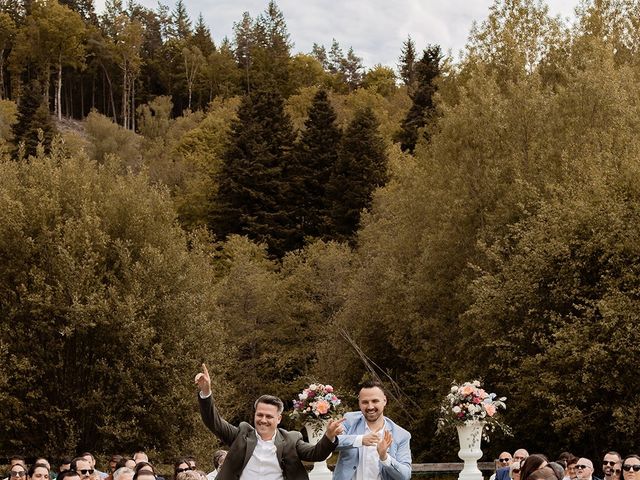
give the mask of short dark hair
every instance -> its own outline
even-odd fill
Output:
[[[48,472],[49,470],[49,469],[46,464],[42,463],[35,463],[29,467],[27,474],[30,478],[31,477],[34,475],[36,469],[39,468],[45,468]]]
[[[379,388],[386,396],[385,390],[382,383],[377,380],[373,380],[369,379],[371,380],[366,380],[360,384],[358,390],[358,394],[362,389]]]
[[[69,457],[62,457],[59,462],[59,465],[68,464],[70,464],[72,461],[73,460]]]
[[[619,452],[613,451],[609,451],[605,453],[604,456],[609,455],[613,455],[617,456],[622,462],[622,457]]]
[[[83,461],[87,462],[88,461],[84,456],[80,456],[72,459],[70,463],[70,469],[73,471],[77,471],[77,462],[79,461]]]
[[[69,477],[69,478],[74,477],[80,477],[79,473],[73,470],[66,470],[58,474],[57,479],[58,480],[64,480]]]
[[[265,404],[276,406],[278,411],[279,416],[284,411],[284,405],[281,399],[275,396],[271,395],[262,395],[255,401],[254,406],[254,410],[257,409],[258,404],[262,403]]]
[[[85,452],[81,454],[80,457],[83,457],[90,456],[95,463],[95,458],[93,454],[90,452]]]
[[[24,463],[25,463],[25,457],[21,455],[12,455],[9,460],[11,464],[11,461],[18,460]]]

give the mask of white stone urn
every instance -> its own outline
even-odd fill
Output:
[[[460,448],[458,455],[464,462],[464,466],[458,477],[459,480],[483,480],[482,474],[478,467],[477,462],[483,455],[481,447],[482,432],[486,422],[476,421],[478,422],[468,422],[463,425],[456,426],[460,444]]]
[[[308,437],[309,443],[314,445],[318,443],[327,430],[328,420],[313,420],[304,424]],[[309,472],[309,480],[332,480],[332,474],[327,465],[326,459],[322,461],[315,462],[312,470]]]

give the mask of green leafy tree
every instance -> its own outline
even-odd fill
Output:
[[[224,39],[219,48],[208,56],[203,75],[208,93],[208,100],[211,101],[217,96],[229,97],[241,91],[242,80],[243,72],[238,69],[232,48],[228,40]]]
[[[327,189],[327,196],[331,206],[331,230],[327,237],[343,240],[352,240],[360,225],[360,217],[362,210],[370,207],[374,190],[387,182],[387,159],[384,143],[378,132],[379,123],[371,107],[357,111],[344,133],[337,161]]]
[[[210,290],[214,277],[202,237],[187,237],[177,225],[170,198],[163,191],[150,187],[146,178],[134,175],[120,176],[117,168],[101,168],[85,158],[68,158],[54,148],[51,156],[25,162],[0,161],[2,200],[0,250],[5,260],[0,268],[2,291],[0,332],[3,339],[11,338],[11,348],[0,347],[0,380],[8,385],[8,398],[0,412],[6,433],[0,441],[2,451],[37,451],[48,456],[58,456],[70,451],[109,451],[139,448],[162,451],[169,459],[194,446],[206,436],[193,409],[192,379],[200,358],[222,366],[219,350],[222,327],[215,321],[213,297]],[[167,418],[173,418],[180,427],[178,432]],[[53,386],[65,395],[51,395]]]
[[[414,151],[420,135],[420,131],[435,117],[435,107],[434,96],[437,90],[437,80],[440,74],[440,64],[442,56],[439,46],[433,45],[426,48],[420,61],[415,68],[415,74],[417,83],[412,98],[412,105],[401,125],[401,129],[396,136],[396,140],[400,142],[401,149],[412,153]],[[423,130],[423,136],[428,139],[428,132]]]
[[[277,91],[269,90],[258,90],[244,97],[238,111],[238,118],[232,123],[228,148],[224,155],[221,170],[217,177],[218,191],[214,201],[210,225],[213,232],[222,238],[232,234],[248,235],[252,239],[268,245],[270,254],[282,256],[285,252],[299,247],[292,218],[292,206],[287,203],[288,191],[291,187],[291,173],[288,168],[295,138],[289,117],[284,111],[283,102]]]
[[[234,24],[233,28],[234,32],[234,48],[236,59],[238,66],[243,73],[245,92],[249,93],[251,90],[251,73],[253,62],[253,52],[255,47],[256,41],[254,34],[253,20],[248,12],[244,12],[241,21]]]
[[[205,58],[200,49],[196,46],[189,47],[185,46],[182,50],[182,56],[184,60],[184,70],[187,84],[188,94],[188,103],[187,108],[191,111],[192,98],[194,86],[198,77],[198,73],[204,69]]]
[[[364,74],[362,82],[362,86],[378,93],[384,97],[388,97],[394,94],[397,89],[396,84],[396,76],[392,68],[378,64]]]
[[[46,94],[48,95],[50,68],[55,67],[56,75],[55,113],[60,120],[62,113],[61,97],[63,76],[62,71],[64,66],[68,66],[80,68],[84,65],[84,47],[85,25],[79,14],[60,4],[56,1],[46,2],[37,1],[32,4],[31,13],[26,19],[24,25],[19,29],[11,56],[17,73],[29,63],[33,63],[38,66]]]
[[[116,17],[116,22],[114,26],[114,36],[112,40],[111,48],[113,52],[114,59],[120,70],[122,75],[122,103],[121,112],[122,126],[127,129],[135,130],[135,81],[140,71],[142,61],[141,54],[141,50],[143,39],[143,32],[141,23],[136,20],[132,20],[127,14],[123,13]]]

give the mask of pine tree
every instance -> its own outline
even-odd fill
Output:
[[[204,22],[204,19],[201,12],[198,17],[191,42],[191,44],[199,48],[203,55],[207,57],[217,49],[212,39],[211,32]]]
[[[238,111],[238,117],[231,125],[230,142],[223,157],[222,167],[217,177],[218,189],[214,202],[210,223],[213,232],[221,238],[234,234],[246,235],[253,240],[266,243],[271,254],[279,257],[288,251],[299,247],[291,210],[287,200],[291,186],[291,171],[287,169],[292,153],[295,138],[291,122],[284,110],[283,100],[275,89],[262,89],[245,96]]]
[[[341,144],[337,163],[327,189],[328,199],[331,203],[331,220],[332,230],[329,237],[341,240],[352,240],[360,224],[360,215],[362,210],[370,207],[373,191],[387,182],[387,159],[384,142],[378,131],[379,123],[373,111],[369,106],[357,112],[345,131]]]
[[[177,0],[174,10],[171,16],[173,27],[172,32],[175,38],[183,40],[187,39],[192,36],[191,22],[183,0]]]
[[[233,29],[234,31],[234,41],[236,60],[241,71],[242,69],[245,88],[246,93],[251,93],[251,70],[253,62],[253,53],[255,41],[254,36],[253,20],[248,12],[244,12],[241,22],[234,23]]]
[[[404,43],[403,41],[403,46],[400,59],[399,70],[400,77],[404,83],[408,88],[410,95],[412,95],[415,87],[416,79],[416,55],[415,44],[409,35],[407,39]]]
[[[442,58],[440,47],[437,45],[431,45],[424,50],[422,59],[417,63],[415,71],[417,82],[416,88],[412,96],[412,105],[406,116],[401,123],[401,130],[395,135],[395,140],[399,142],[402,150],[413,153],[418,140],[420,129],[426,126],[435,113],[435,108],[433,97],[437,88],[435,82],[436,78],[440,75],[440,62]],[[424,134],[428,140],[428,134],[426,131]]]
[[[290,52],[293,45],[290,39],[283,13],[277,6],[275,2],[271,0],[264,13],[257,18],[254,27],[255,48],[253,54],[254,59],[252,80],[254,89],[270,83],[276,85],[282,97],[287,97],[293,93],[290,80],[289,69],[291,57]]]
[[[315,42],[312,47],[311,55],[319,61],[322,66],[324,70],[329,70],[329,61],[326,49],[323,45],[319,45]]]
[[[336,115],[325,90],[319,90],[315,96],[309,112],[309,116],[305,123],[305,128],[297,145],[294,170],[295,185],[293,202],[296,222],[303,238],[317,238],[327,232],[331,206],[327,199],[326,189],[337,162],[341,133],[336,124]]]
[[[55,127],[51,118],[46,100],[43,96],[41,83],[33,80],[24,90],[21,96],[18,108],[18,117],[17,122],[13,127],[16,148],[14,154],[16,158],[23,154],[27,157],[36,155],[38,146],[41,142],[46,152],[49,151],[53,137],[55,133]]]

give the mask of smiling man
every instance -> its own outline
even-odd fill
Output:
[[[329,422],[326,433],[315,446],[303,441],[301,432],[291,432],[277,427],[282,419],[283,403],[277,396],[263,395],[255,401],[254,426],[244,421],[238,426],[231,425],[220,416],[215,406],[211,393],[211,382],[207,367],[203,363],[201,372],[196,376],[195,381],[200,391],[199,396],[200,413],[205,424],[222,442],[229,446],[229,450],[217,476],[216,480],[230,480],[234,479],[247,480],[308,480],[308,474],[301,460],[312,462],[325,460],[337,446],[336,435],[343,431],[342,420]]]
[[[388,402],[381,383],[374,381],[368,381],[361,385],[358,396],[360,412],[350,412],[345,415],[344,434],[338,436],[338,449],[340,456],[334,472],[333,480],[409,480],[411,476],[411,468],[410,433],[384,416],[384,408]]]

